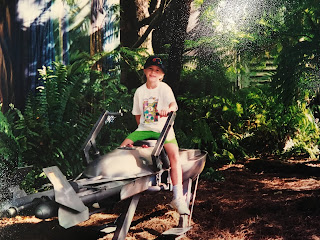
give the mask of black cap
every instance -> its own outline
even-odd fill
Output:
[[[157,56],[150,56],[146,61],[144,65],[144,67],[145,69],[152,65],[157,66],[162,69],[162,70],[165,74],[165,67],[163,63],[161,58]]]

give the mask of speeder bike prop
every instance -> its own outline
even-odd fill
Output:
[[[68,180],[56,165],[42,169],[50,181],[48,190],[27,195],[18,185],[6,187],[10,191],[11,199],[0,202],[0,217],[12,217],[27,211],[38,218],[43,219],[58,217],[59,224],[64,228],[70,228],[88,219],[93,212],[98,212],[91,206],[106,206],[109,202],[127,200],[127,207],[112,226],[114,233],[113,239],[125,239],[138,204],[141,193],[147,191],[154,192],[173,189],[170,177],[170,163],[163,146],[167,135],[174,122],[176,112],[171,112],[161,133],[159,139],[139,141],[130,147],[120,147],[102,156],[96,146],[96,138],[101,129],[106,123],[111,122],[118,116],[122,116],[122,113],[105,111],[100,117],[91,131],[83,147],[86,167],[84,171],[73,180]],[[203,169],[206,161],[207,152],[196,149],[179,149],[180,159],[183,172],[183,189],[187,203],[191,210],[191,215],[180,215],[179,225],[163,233],[165,235],[181,236],[191,228],[191,220],[199,176]],[[25,176],[30,168],[29,167],[18,169],[15,176]]]

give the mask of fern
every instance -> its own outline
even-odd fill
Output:
[[[7,171],[11,172],[15,168],[22,165],[22,158],[20,150],[20,146],[18,140],[14,134],[13,130],[14,114],[12,105],[10,105],[10,109],[5,114],[1,112],[1,105],[0,108],[0,160],[1,158],[0,165],[0,173],[1,177],[4,174],[3,171]]]
[[[31,176],[28,182],[38,177],[44,167],[56,165],[68,176],[73,176],[80,173],[83,168],[82,161],[82,151],[81,147],[96,120],[101,113],[107,109],[111,111],[117,111],[122,108],[125,111],[129,111],[131,107],[131,100],[132,96],[127,93],[127,89],[121,85],[119,76],[93,71],[91,68],[95,61],[101,58],[101,54],[92,58],[84,53],[83,57],[71,65],[67,66],[57,62],[53,63],[54,68],[44,67],[39,71],[41,77],[35,92],[29,95],[23,112],[14,125],[14,134],[20,147],[23,160],[26,164],[34,166],[33,179]],[[108,143],[119,144],[120,140],[124,139],[129,130],[119,123],[118,129],[122,127],[121,134],[113,134],[111,130],[107,130],[107,135],[111,136],[106,142]],[[103,149],[109,150],[111,149],[103,146]]]

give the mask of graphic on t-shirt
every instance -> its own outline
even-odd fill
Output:
[[[158,99],[154,97],[150,97],[149,99],[145,99],[143,103],[143,109],[145,121],[145,123],[151,123],[158,122],[158,114],[157,116],[158,111],[157,107],[158,103]]]

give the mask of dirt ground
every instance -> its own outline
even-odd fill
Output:
[[[315,240],[320,239],[320,162],[306,159],[288,159],[280,161],[271,157],[245,160],[233,165],[220,166],[219,170],[226,180],[219,182],[212,182],[200,180],[192,221],[192,228],[183,239],[265,239],[306,240],[310,239]],[[84,222],[73,228],[66,230],[59,226],[57,219],[42,221],[32,217],[18,217],[10,219],[0,219],[0,240],[61,240],[98,239],[103,240],[112,239],[112,234],[107,234],[99,231],[104,224],[114,221],[123,207],[123,202],[115,206],[113,213],[97,213],[92,215],[88,221]],[[127,238],[131,240],[138,239],[166,239],[161,237],[161,233],[177,225],[180,216],[166,205],[171,199],[171,192],[163,192],[155,194],[143,194],[141,198]]]

